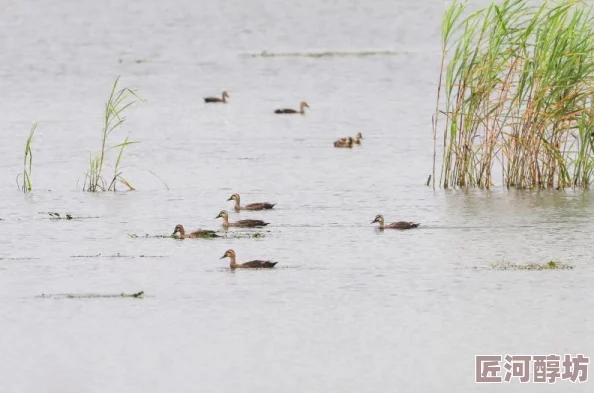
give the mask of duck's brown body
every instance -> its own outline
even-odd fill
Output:
[[[226,98],[230,97],[229,96],[225,90],[222,94],[221,98],[215,97],[210,97],[204,98],[205,103],[227,103]]]
[[[239,194],[235,193],[227,201],[234,200],[235,202],[234,209],[237,213],[242,210],[255,211],[272,209],[276,205],[268,202],[256,203],[252,203],[247,205],[241,206],[240,202],[240,198]]]
[[[334,147],[337,148],[352,148],[353,146],[353,141],[351,137],[347,137],[349,138],[341,139],[340,139],[334,142]]]
[[[351,147],[356,144],[361,146],[361,140],[363,139],[362,134],[361,132],[357,133],[354,139],[350,137],[342,138],[334,142],[334,146],[337,147]]]
[[[279,114],[299,114],[304,115],[305,113],[305,107],[309,108],[309,106],[306,101],[302,101],[300,104],[300,110],[288,109],[278,109],[274,111],[274,113]]]
[[[172,235],[172,236],[176,234],[177,233],[179,233],[179,238],[183,239],[186,238],[196,238],[215,237],[219,237],[221,236],[217,235],[215,231],[209,230],[199,230],[186,234],[183,226],[181,225],[177,225]]]
[[[223,227],[227,228],[230,227],[242,227],[246,228],[251,227],[263,227],[270,224],[260,220],[256,220],[250,219],[240,220],[233,223],[229,222],[228,217],[228,213],[223,210],[219,214],[216,218],[223,218]]]
[[[377,215],[375,219],[371,222],[372,224],[376,222],[380,223],[379,224],[379,229],[383,230],[384,229],[401,229],[399,230],[412,229],[417,227],[421,224],[418,223],[402,221],[395,222],[385,225],[383,216],[381,215]]]
[[[223,259],[227,257],[230,258],[230,269],[243,268],[272,268],[279,262],[273,262],[266,260],[255,260],[243,263],[236,263],[236,255],[234,250],[230,249],[225,252],[225,254],[219,259]]]

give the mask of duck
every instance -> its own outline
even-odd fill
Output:
[[[227,103],[227,100],[225,99],[229,98],[228,92],[224,91],[222,93],[222,98],[214,97],[208,97],[204,98],[205,103]]]
[[[214,218],[223,218],[223,227],[227,228],[230,227],[263,227],[270,224],[260,220],[247,219],[238,221],[231,224],[228,220],[228,211],[223,210]]]
[[[352,137],[347,137],[349,138],[340,139],[335,141],[334,143],[334,147],[337,148],[352,148],[353,146],[353,141]]]
[[[265,260],[255,260],[243,263],[236,263],[236,254],[234,250],[228,249],[220,259],[230,258],[230,269],[241,268],[272,268],[279,262],[273,262]]]
[[[216,231],[208,230],[198,230],[188,234],[186,234],[183,225],[179,224],[177,225],[176,225],[175,229],[172,235],[173,236],[178,233],[179,233],[179,237],[180,239],[189,238],[193,238],[214,237],[221,237],[214,232]]]
[[[241,210],[249,210],[251,211],[271,209],[276,205],[268,202],[256,203],[252,203],[241,207],[240,200],[240,195],[236,193],[232,194],[227,201],[235,200],[234,211],[238,212]]]
[[[302,101],[300,104],[300,109],[299,111],[292,109],[276,109],[273,113],[280,114],[300,114],[304,116],[305,112],[304,108],[310,108],[306,101]]]
[[[361,132],[358,132],[355,137],[356,138],[352,139],[352,144],[356,144],[361,145],[361,140],[363,139],[362,134]],[[346,138],[342,138],[336,141],[337,142],[342,142],[347,143],[348,141],[348,137]]]
[[[384,229],[399,229],[403,230],[406,229],[410,229],[418,227],[420,224],[418,223],[401,221],[397,222],[394,222],[387,225],[384,224],[384,219],[382,215],[377,215],[373,221],[372,220],[371,224],[378,222],[379,224],[379,229],[383,230]]]

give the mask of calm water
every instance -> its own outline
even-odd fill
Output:
[[[157,2],[153,1],[64,1],[6,2],[0,6],[0,115],[0,232],[0,392],[476,392],[590,392],[592,386],[561,381],[554,385],[475,385],[474,354],[594,354],[592,239],[594,200],[590,193],[434,191],[423,185],[432,169],[431,119],[439,59],[441,1],[276,1],[246,0]],[[148,102],[131,110],[115,142],[129,136],[138,142],[125,158],[124,173],[138,191],[91,195],[80,190],[90,153],[98,149],[103,105],[115,76],[122,75],[122,85],[139,88]],[[219,228],[218,211],[233,207],[226,199],[237,191],[245,202],[271,201],[278,204],[273,211],[232,213],[230,219],[255,218],[271,222],[260,239],[177,240],[154,238],[131,239],[127,234],[170,234],[179,222],[188,228]],[[24,196],[16,190],[15,177],[21,169],[24,142],[32,121],[41,120],[34,146],[33,194]],[[490,263],[504,260],[517,263],[546,262],[552,258],[576,266],[572,271],[504,272],[487,269]],[[260,51],[283,52],[392,50],[396,55],[363,57],[249,57]],[[263,258],[280,261],[274,271],[229,271],[227,262],[218,259],[228,247],[236,250],[240,261]],[[39,294],[133,292],[145,290],[146,299],[39,299]],[[370,222],[380,212],[390,221],[411,220],[423,223],[419,230],[379,233]],[[333,149],[333,140],[360,132],[364,135],[363,145],[352,150]],[[296,107],[304,99],[312,106],[306,116],[276,116],[271,112],[278,107]],[[231,97],[228,105],[204,106],[202,97],[219,94],[225,88]],[[49,220],[48,211],[73,214],[81,220]]]

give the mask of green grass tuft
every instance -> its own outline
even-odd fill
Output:
[[[26,141],[24,155],[24,163],[22,177],[22,185],[19,187],[22,192],[27,193],[32,191],[32,184],[31,177],[33,157],[31,146],[33,141],[38,123],[34,122],[32,126],[28,137]]]
[[[121,127],[126,119],[123,115],[125,111],[140,101],[145,103],[145,100],[138,95],[137,92],[126,87],[118,90],[118,83],[120,78],[118,77],[114,82],[109,99],[106,103],[105,108],[104,120],[101,138],[101,147],[99,153],[95,156],[91,156],[89,164],[89,170],[86,175],[83,190],[88,192],[109,191],[116,191],[116,185],[118,182],[125,185],[130,191],[135,189],[122,175],[121,168],[121,163],[124,151],[127,146],[138,142],[130,141],[127,136],[124,141],[115,145],[109,146],[110,137],[114,131]],[[113,174],[109,183],[104,177],[104,165],[106,161],[106,156],[109,151],[115,149],[118,154],[113,166]]]

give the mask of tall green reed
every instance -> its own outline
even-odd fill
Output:
[[[35,134],[38,122],[34,122],[31,128],[25,145],[24,156],[23,170],[22,177],[22,183],[19,187],[20,190],[25,193],[31,192],[33,188],[32,187],[31,174],[32,170],[33,156],[31,147]],[[17,184],[18,182],[18,176],[17,178]]]
[[[117,182],[122,183],[131,190],[135,188],[122,176],[121,165],[123,154],[126,147],[137,142],[131,141],[126,137],[124,141],[115,145],[109,146],[110,137],[114,131],[121,127],[126,119],[123,115],[125,111],[140,101],[145,103],[145,100],[139,96],[136,90],[132,90],[126,87],[118,90],[118,84],[120,77],[118,76],[114,83],[109,97],[105,105],[104,119],[101,137],[101,147],[98,154],[90,157],[89,167],[83,187],[84,191],[94,192],[103,191],[115,191]],[[108,182],[104,177],[104,166],[106,161],[107,153],[112,150],[117,150],[117,157],[113,166],[113,174]]]
[[[500,172],[502,186],[521,188],[555,188],[574,187],[589,188],[594,175],[594,146],[592,142],[594,126],[594,14],[590,5],[580,0],[544,0],[540,5],[528,0],[504,0],[463,17],[466,5],[455,0],[445,11],[442,28],[442,63],[437,94],[437,105],[433,120],[434,148],[433,179],[436,165],[438,117],[445,117],[443,128],[443,157],[440,184],[444,188],[474,186],[487,189],[495,184],[495,173]]]

